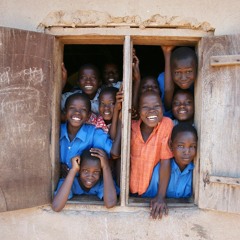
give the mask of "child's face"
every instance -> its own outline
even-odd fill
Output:
[[[180,93],[182,92],[178,93],[174,96],[172,104],[172,109],[173,115],[177,120],[182,121],[186,121],[191,120],[193,119],[194,111],[194,102],[193,97],[191,94],[187,93]]]
[[[112,93],[103,93],[99,99],[99,113],[103,118],[103,119],[107,121],[111,120],[113,115],[114,107],[116,100],[115,95]]]
[[[83,92],[88,95],[90,99],[93,99],[98,89],[100,84],[99,81],[100,81],[99,78],[98,73],[93,69],[89,67],[87,68],[83,68],[85,69],[80,70],[79,75],[79,85]]]
[[[100,161],[98,161],[90,159],[86,159],[85,161],[81,163],[79,174],[79,178],[82,185],[87,189],[89,189],[96,185],[99,180],[101,176],[101,166]]]
[[[117,66],[114,64],[109,64],[105,65],[103,74],[104,82],[107,84],[115,83],[119,81],[119,72]]]
[[[160,90],[159,92],[159,87],[157,82],[153,79],[151,78],[147,78],[145,79],[144,79],[141,85],[141,93],[143,93],[147,91],[151,91],[155,92],[159,94]]]
[[[182,132],[178,133],[172,143],[172,149],[175,160],[181,170],[184,170],[187,165],[192,161],[196,155],[197,149],[197,140],[195,135],[191,132]]]
[[[194,82],[197,76],[196,69],[196,65],[194,61],[191,57],[186,58],[188,59],[174,60],[172,67],[171,74],[172,72],[172,78],[176,85],[177,85],[182,89],[188,89]]]
[[[141,119],[143,123],[149,127],[155,127],[162,119],[163,118],[162,103],[159,95],[153,92],[146,92],[140,97],[139,108],[139,114]]]
[[[90,115],[90,110],[87,106],[86,100],[82,98],[76,98],[69,102],[69,103],[66,109],[66,116],[69,126],[70,124],[73,128],[74,127],[80,128],[88,119]]]

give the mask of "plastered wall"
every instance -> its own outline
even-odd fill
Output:
[[[68,11],[84,10],[85,11],[91,10],[104,12],[116,17],[133,16],[138,16],[143,20],[151,18],[152,15],[158,14],[169,17],[176,16],[183,18],[194,18],[201,22],[207,21],[212,27],[216,28],[215,35],[235,34],[240,32],[240,2],[237,0],[210,0],[201,0],[203,1],[195,0],[181,0],[183,1],[173,0],[166,1],[160,0],[154,0],[150,1],[144,0],[121,0],[123,1],[107,0],[102,1],[96,0],[87,1],[79,0],[64,1],[50,0],[52,1],[44,0],[37,2],[33,0],[0,0],[0,25],[7,27],[19,28],[22,29],[36,31],[42,31],[41,29],[37,29],[38,26],[48,14],[48,13],[61,10]]]

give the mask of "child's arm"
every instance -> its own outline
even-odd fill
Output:
[[[151,200],[151,206],[150,204],[151,209],[151,213],[150,214],[152,218],[157,219],[155,218],[160,218],[161,219],[163,214],[167,215],[168,213],[168,209],[165,198],[166,194],[166,192],[170,176],[171,167],[170,166],[170,159],[165,159],[167,160],[161,160],[161,163],[159,171],[160,176],[159,177],[159,182],[158,193],[156,197]]]
[[[67,71],[63,62],[62,62],[61,66],[62,72],[62,90],[63,90],[66,84],[67,80]]]
[[[104,203],[107,208],[110,208],[115,206],[117,202],[117,196],[116,191],[113,180],[111,171],[106,153],[103,150],[95,148],[91,148],[90,151],[92,156],[94,156],[100,159],[101,163],[101,166],[103,174],[104,192]]]
[[[118,120],[117,127],[116,136],[113,142],[111,150],[111,155],[112,159],[119,159],[121,155],[121,133],[122,127],[121,114],[119,114],[119,118]]]
[[[72,158],[72,167],[69,172],[67,176],[62,185],[55,196],[53,200],[52,207],[53,210],[57,212],[61,211],[64,207],[68,199],[69,194],[75,177],[78,172],[79,172],[80,168],[80,156],[79,156]]]
[[[172,101],[174,90],[174,84],[171,77],[171,72],[170,63],[171,53],[174,47],[175,46],[162,46],[163,54],[164,54],[165,64],[165,68],[164,85],[164,105],[166,110],[170,110],[171,108]]]
[[[138,103],[139,92],[140,84],[141,75],[140,74],[139,64],[139,60],[137,56],[135,55],[135,51],[133,51],[133,57],[132,70],[133,82],[132,99],[132,118],[133,118],[137,117]]]
[[[117,93],[116,96],[116,102],[114,107],[113,118],[112,116],[112,121],[109,131],[110,136],[112,140],[114,140],[116,136],[117,132],[117,127],[119,116],[119,112],[120,112],[123,99],[123,95],[122,86]]]

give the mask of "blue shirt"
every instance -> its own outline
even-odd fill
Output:
[[[167,192],[166,196],[169,198],[187,198],[191,197],[192,193],[192,177],[193,173],[194,165],[192,162],[189,164],[187,166],[182,172],[180,170],[174,159],[171,159],[171,174],[167,190]]]
[[[69,194],[68,199],[70,199],[74,196],[72,195],[96,195],[99,199],[103,199],[104,195],[104,186],[103,179],[100,179],[97,183],[97,184],[92,187],[89,191],[85,191],[80,185],[78,179],[78,177],[75,177]],[[55,195],[56,195],[63,183],[65,179],[63,178],[61,178],[58,183],[57,190],[55,191]],[[117,195],[118,193],[119,195],[120,190],[116,184],[115,185],[115,181],[114,183]]]
[[[82,154],[82,153],[85,149],[94,148],[99,148],[105,151],[108,155],[109,157],[112,146],[112,141],[109,136],[109,135],[105,133],[102,129],[96,129],[94,125],[86,124],[82,125],[74,139],[70,142],[68,135],[67,128],[67,123],[66,123],[61,124],[60,148],[60,159],[61,163],[63,163],[67,164],[69,168],[72,168],[71,159],[76,156]]]

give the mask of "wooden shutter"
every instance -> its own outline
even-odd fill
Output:
[[[201,102],[197,101],[198,108],[201,108],[201,116],[199,132],[200,150],[200,172],[199,195],[199,208],[214,209],[229,212],[236,212],[240,213],[240,122],[240,35],[236,36],[226,36],[203,38],[199,45],[199,76],[196,91],[201,93]]]
[[[54,37],[39,33],[7,28],[0,28],[0,137],[0,211],[5,211],[31,207],[43,204],[50,203],[52,191],[51,178],[50,140],[51,138],[51,112],[53,88],[53,53]]]

